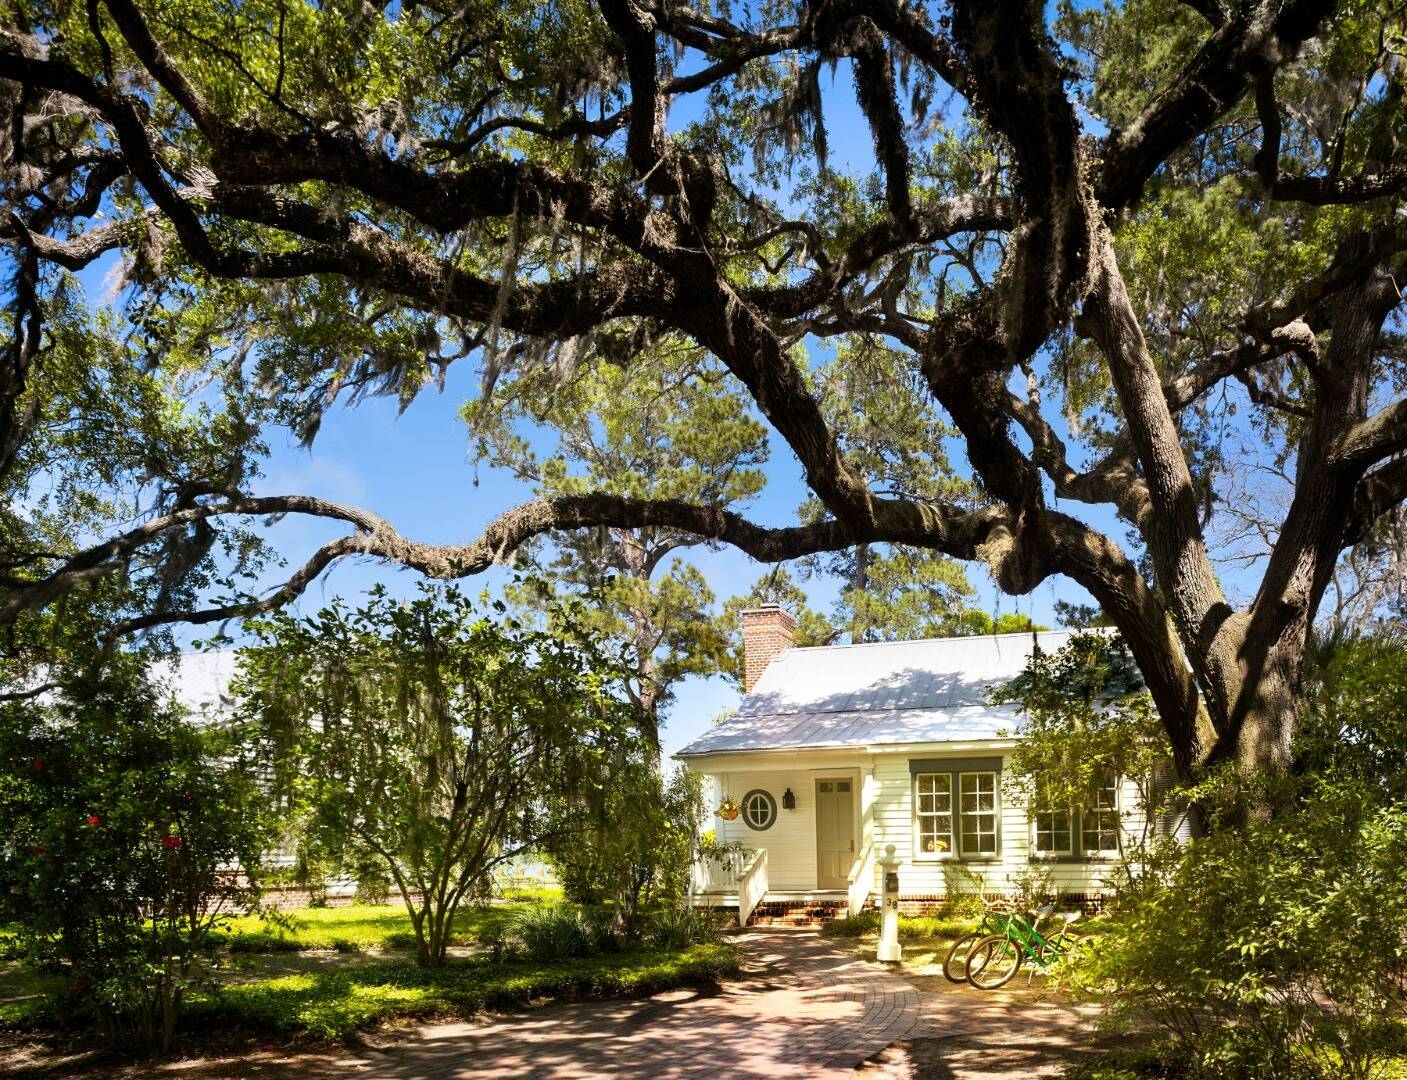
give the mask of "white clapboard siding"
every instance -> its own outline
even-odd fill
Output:
[[[781,892],[814,890],[816,886],[816,850],[814,786],[809,772],[788,770],[782,771],[727,773],[719,777],[722,791],[740,803],[746,793],[755,789],[768,790],[778,805],[778,818],[769,830],[757,831],[748,826],[741,815],[731,822],[712,816],[710,822],[720,842],[740,841],[748,848],[765,848],[768,853],[768,879],[771,890]],[[796,809],[788,811],[782,808],[784,793],[790,787],[796,798]],[[718,805],[716,800],[710,808],[710,814]]]
[[[763,769],[731,766],[707,774],[708,816],[702,827],[714,829],[720,842],[741,841],[746,847],[767,849],[769,885],[774,893],[804,893],[816,889],[815,780],[819,777],[851,777],[856,798],[857,856],[871,837],[877,857],[892,843],[900,863],[901,896],[942,896],[975,890],[975,884],[957,873],[951,859],[915,858],[914,844],[913,792],[908,753],[870,753],[857,749],[853,757],[794,755],[792,768]],[[1030,861],[1030,825],[1025,806],[999,787],[1001,849],[998,861],[968,865],[984,874],[988,889],[1007,892],[1032,871],[1049,871],[1055,891],[1078,893],[1107,892],[1112,861]],[[725,793],[741,802],[746,793],[758,788],[768,791],[778,804],[778,819],[770,829],[755,832],[741,818],[727,823],[712,813]],[[1125,780],[1121,792],[1125,836],[1136,840],[1141,834],[1136,784]],[[985,749],[967,749],[953,756],[1006,756],[1009,743]],[[861,794],[869,773],[873,794],[870,822],[866,820]],[[913,756],[930,759],[953,751],[937,748],[913,752]],[[781,808],[788,787],[796,797],[795,810]],[[705,762],[695,761],[693,767],[706,770]]]

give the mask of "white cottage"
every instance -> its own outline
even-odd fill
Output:
[[[743,923],[757,906],[822,905],[858,912],[878,894],[876,859],[891,843],[899,860],[900,906],[909,911],[931,909],[953,893],[977,891],[967,871],[981,874],[987,891],[1007,891],[1034,869],[1049,869],[1057,890],[1098,899],[1119,849],[1119,830],[1139,830],[1133,784],[1113,778],[1098,805],[1084,809],[1034,815],[1003,792],[1003,768],[1020,721],[1014,707],[988,705],[988,690],[1020,673],[1035,646],[1048,653],[1062,648],[1073,632],[1058,631],[810,648],[792,647],[793,618],[773,604],[744,613],[745,695],[737,712],[675,755],[704,778],[712,828],[720,844],[740,843],[745,852],[730,859],[703,859],[694,871],[694,903],[738,908]],[[727,796],[741,808],[733,821],[711,813]]]

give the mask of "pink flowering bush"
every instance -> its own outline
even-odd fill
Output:
[[[190,723],[129,661],[101,679],[70,682],[51,702],[10,702],[0,709],[0,916],[16,925],[21,956],[32,967],[66,976],[60,1012],[72,1020],[95,1023],[115,1042],[169,1044],[187,991],[208,975],[212,928],[256,898],[251,886],[265,834],[261,796],[254,780],[227,766],[215,735]]]

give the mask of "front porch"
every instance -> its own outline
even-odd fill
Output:
[[[705,796],[712,813],[727,795],[742,809],[731,821],[713,815],[710,820],[719,850],[701,857],[691,874],[690,901],[693,905],[737,909],[740,925],[747,925],[762,905],[761,917],[788,920],[788,912],[806,910],[825,913],[818,918],[862,911],[876,889],[874,834],[875,785],[872,765],[857,760],[853,755],[811,755],[787,768],[747,761],[705,773]]]

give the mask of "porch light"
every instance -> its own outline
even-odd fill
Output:
[[[785,791],[782,800],[783,808],[787,810],[794,810],[796,807],[796,798],[789,786]]]

